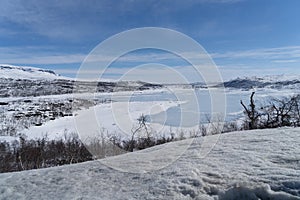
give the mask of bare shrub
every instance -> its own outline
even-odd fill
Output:
[[[85,145],[86,147],[89,151],[93,155],[94,159],[99,159],[111,156],[119,155],[125,153],[126,151],[122,149],[121,141],[120,137],[116,135],[109,135],[107,132],[106,135],[104,129],[102,129],[96,137],[91,138],[90,137],[88,141],[85,141]]]
[[[71,137],[67,140],[49,140],[45,138],[34,140],[27,140],[23,137],[20,137],[20,141],[18,145],[10,144],[4,142],[0,143],[0,172],[8,172],[35,169],[56,166],[60,165],[76,163],[92,160],[92,156],[89,152],[77,137]]]
[[[222,133],[233,132],[233,131],[237,131],[239,130],[238,126],[236,122],[225,122],[223,126],[223,128]]]
[[[259,110],[257,109],[253,99],[254,91],[250,98],[250,103],[249,107],[245,106],[241,100],[242,107],[243,105],[245,116],[246,114],[246,119],[244,125],[244,129],[270,128],[274,128],[286,126],[300,126],[300,95],[296,95],[291,97],[285,97],[280,99],[278,98],[272,98],[268,104],[261,106]]]
[[[242,99],[240,102],[244,109],[244,113],[245,113],[247,118],[246,119],[244,128],[247,129],[254,129],[258,128],[258,122],[260,115],[256,109],[256,106],[254,100],[254,96],[255,92],[252,92],[251,96],[250,97],[250,102],[249,106],[247,106],[243,103]]]

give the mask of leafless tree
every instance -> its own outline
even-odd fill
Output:
[[[240,102],[244,109],[244,111],[247,117],[247,124],[249,129],[254,129],[258,128],[258,122],[260,115],[258,111],[256,110],[256,106],[254,100],[254,96],[255,92],[252,92],[251,96],[250,97],[250,103],[248,107],[244,104],[242,100]]]
[[[146,142],[151,140],[151,130],[148,123],[148,117],[143,114],[137,119],[138,123],[136,127],[135,125],[131,130],[131,138],[129,142],[129,149],[127,149],[131,152],[133,152],[136,141],[135,139],[136,139],[137,134],[142,132],[141,138],[144,138]],[[144,129],[144,133],[143,131]]]

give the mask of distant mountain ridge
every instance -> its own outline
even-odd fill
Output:
[[[283,89],[284,88],[286,89],[291,88],[289,89],[300,88],[300,76],[290,75],[267,75],[269,76],[259,77],[250,77],[238,78],[223,82],[224,86],[224,87],[229,88],[243,89],[260,88]]]
[[[65,77],[58,74],[51,70],[33,67],[23,66],[17,66],[0,64],[0,82],[2,85],[0,91],[5,92],[14,93],[7,96],[18,96],[13,91],[13,87],[19,88],[18,94],[27,95],[22,92],[22,89],[30,86],[38,86],[37,89],[45,95],[52,93],[52,94],[69,93],[73,92],[75,82],[83,85],[80,91],[89,91],[84,88],[92,88],[92,84],[97,84],[99,88],[96,90],[99,92],[107,92],[127,90],[134,90],[139,89],[139,90],[159,88],[163,86],[169,87],[192,88],[207,88],[206,84],[202,82],[187,84],[160,84],[148,83],[140,81],[126,81],[108,80],[92,81],[76,80],[72,78]],[[255,76],[251,77],[236,78],[214,86],[219,87],[223,86],[226,88],[240,89],[247,90],[254,88],[288,89],[295,89],[300,88],[300,75],[270,75],[266,76],[260,77]],[[32,92],[30,96],[34,94],[35,91],[31,90]],[[51,88],[47,88],[47,85],[51,85]],[[6,87],[10,87],[9,91]]]
[[[121,81],[117,82],[99,81],[91,81],[77,80],[70,78],[58,75],[54,71],[50,70],[32,67],[15,66],[11,65],[6,65],[0,64],[0,98],[3,97],[37,96],[46,95],[54,95],[76,93],[104,92],[127,91],[132,91],[154,89],[163,87],[159,84],[153,84],[140,81]]]

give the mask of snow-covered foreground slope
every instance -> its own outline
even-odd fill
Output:
[[[74,165],[13,173],[0,174],[0,199],[7,199],[279,199],[300,199],[300,129],[284,128],[280,129],[247,131],[205,137],[195,139],[180,158],[162,169],[150,171],[158,166],[164,166],[175,157],[173,152],[192,141],[187,140],[166,144],[142,151],[126,154],[97,161],[93,161]],[[215,140],[214,136],[219,138],[217,144],[206,157],[201,157],[201,151],[205,151],[205,144]],[[123,171],[131,171],[135,169],[138,171],[151,170],[147,173],[129,173]],[[120,168],[125,170],[115,170]],[[108,166],[102,163],[110,164]]]

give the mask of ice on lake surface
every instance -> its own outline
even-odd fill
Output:
[[[40,97],[34,97],[32,100],[38,99],[47,100],[51,99],[57,101],[73,97],[84,99],[96,99],[100,101],[110,99],[112,99],[112,102],[101,103],[87,109],[83,109],[74,111],[74,116],[59,118],[53,121],[49,121],[39,127],[33,126],[20,132],[25,134],[30,138],[38,138],[47,135],[51,139],[59,138],[64,135],[65,131],[72,132],[77,132],[76,124],[74,124],[74,119],[83,118],[96,118],[95,124],[98,126],[91,125],[86,126],[87,122],[83,123],[86,131],[90,129],[91,134],[95,134],[100,130],[104,129],[110,133],[123,133],[125,128],[127,133],[130,133],[132,126],[136,123],[139,116],[143,114],[147,116],[154,131],[167,133],[170,132],[170,128],[177,129],[199,129],[199,123],[207,123],[211,110],[211,98],[208,90],[204,89],[191,90],[176,88],[172,90],[163,89],[143,91],[85,94],[59,95]],[[234,90],[225,90],[226,102],[219,102],[225,105],[226,110],[225,121],[235,121],[242,122],[243,110],[239,100],[243,100],[245,104],[249,104],[249,97],[252,91]],[[257,102],[257,106],[259,106],[273,97],[278,98],[290,96],[295,94],[295,90],[286,90],[282,91],[267,89],[256,90],[255,99]],[[5,100],[13,102],[15,100],[22,101],[22,97],[7,99]],[[21,107],[17,103],[14,107]]]
[[[131,102],[145,102],[145,106],[147,106],[147,102],[157,102],[164,101],[179,102],[176,105],[168,108],[167,109],[155,114],[149,115],[150,121],[154,123],[164,124],[164,125],[176,127],[193,127],[201,123],[207,123],[208,119],[211,115],[211,98],[209,90],[203,89],[198,89],[190,91],[186,89],[184,90],[180,90],[176,91],[177,97],[173,92],[168,90],[159,92],[147,93],[133,93],[131,97],[130,96],[129,107]],[[243,115],[243,109],[240,103],[241,100],[247,104],[249,103],[249,98],[252,92],[253,91],[232,90],[225,90],[226,102],[222,102],[226,108],[225,121],[234,121],[240,119]],[[277,98],[289,96],[294,94],[294,91],[289,91],[267,90],[262,89],[256,91],[255,99],[261,103],[266,102],[272,98]],[[120,101],[128,99],[121,96],[116,95],[116,99]],[[182,114],[186,113],[187,119],[182,123]],[[190,102],[195,100],[196,98],[196,102],[192,103]]]

